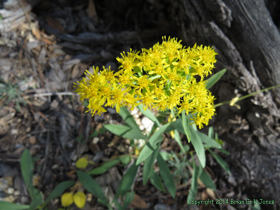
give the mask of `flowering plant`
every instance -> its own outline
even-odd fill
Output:
[[[89,99],[88,109],[92,114],[106,112],[102,105],[115,107],[118,113],[121,107],[126,106],[132,110],[141,103],[146,111],[147,108],[154,108],[160,111],[176,109],[179,115],[184,109],[187,115],[196,113],[192,120],[201,128],[206,125],[215,113],[213,102],[214,98],[209,90],[207,90],[205,77],[209,75],[214,67],[216,53],[211,47],[195,46],[192,48],[183,48],[182,44],[174,38],[172,39],[163,37],[162,44],[157,43],[150,49],[143,49],[141,53],[130,50],[127,54],[122,53],[122,58],[117,58],[120,64],[120,70],[116,73],[109,69],[105,69],[98,74],[99,68],[93,68],[93,74],[86,70],[86,77],[75,84],[77,93],[81,96],[81,100]]]
[[[97,67],[93,69],[93,73],[86,71],[86,77],[74,85],[82,101],[88,99],[88,110],[92,115],[106,112],[105,106],[114,107],[128,125],[103,125],[106,129],[115,134],[130,139],[145,139],[145,144],[137,154],[138,157],[124,175],[115,195],[114,203],[117,208],[125,209],[123,204],[122,208],[117,201],[119,196],[125,196],[124,203],[127,205],[132,201],[134,194],[129,192],[133,184],[140,164],[144,162],[143,173],[143,183],[146,184],[148,180],[159,190],[165,190],[161,182],[162,180],[170,194],[175,197],[176,190],[174,178],[166,162],[171,156],[163,152],[159,152],[161,142],[165,133],[173,132],[174,139],[179,143],[183,156],[184,164],[179,164],[179,159],[174,157],[178,162],[173,166],[180,167],[190,165],[193,169],[193,181],[188,198],[188,202],[194,199],[197,188],[197,178],[201,179],[208,188],[215,189],[214,183],[204,170],[205,164],[205,149],[209,150],[225,170],[229,171],[227,165],[220,157],[210,150],[211,147],[221,149],[221,145],[211,128],[208,136],[198,131],[196,125],[199,129],[208,124],[215,112],[214,97],[208,89],[224,74],[226,70],[222,70],[208,79],[205,78],[211,74],[214,67],[216,53],[213,48],[194,45],[192,48],[186,48],[176,39],[163,37],[162,44],[157,43],[151,49],[144,49],[140,52],[131,50],[121,54],[121,57],[116,60],[121,64],[118,72],[113,72],[110,68],[99,71]],[[96,171],[105,171],[119,162],[125,157],[120,157],[104,164],[104,168],[100,167],[87,172],[78,171],[78,177],[86,189],[102,200],[103,205],[111,206],[102,193],[91,190],[99,187],[89,175],[96,174]],[[144,135],[126,107],[132,110],[136,107],[155,124],[149,135]],[[168,122],[161,122],[149,109],[156,109],[162,113],[170,109]],[[189,146],[182,143],[179,132],[186,134],[188,141],[191,142],[199,160],[199,166],[195,162],[195,158]],[[152,170],[156,159],[160,170],[160,175]],[[194,158],[192,163],[185,158],[188,153]],[[178,169],[175,174],[182,174],[183,169]],[[83,181],[90,180],[91,186]]]

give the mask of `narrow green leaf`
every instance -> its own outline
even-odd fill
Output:
[[[155,75],[148,78],[150,81],[154,81],[153,80],[161,77],[161,75]]]
[[[230,153],[222,148],[220,149],[219,150],[219,151],[227,155],[230,155]]]
[[[191,135],[190,130],[189,126],[190,128],[190,123],[188,118],[187,117],[185,113],[185,109],[182,113],[182,123],[184,131],[187,137],[189,143],[191,140]]]
[[[163,179],[165,185],[168,191],[169,191],[173,198],[175,198],[176,190],[176,188],[174,178],[171,173],[171,172],[168,167],[166,163],[163,159],[160,153],[159,154],[157,157],[158,163],[160,170],[160,174]]]
[[[117,189],[117,191],[115,197],[122,196],[130,190],[134,182],[134,180],[136,176],[138,168],[138,164],[137,166],[135,162],[134,162],[124,175]]]
[[[118,203],[118,199],[113,199],[113,201],[115,205],[117,210],[124,210],[122,206]]]
[[[97,175],[102,174],[109,170],[109,169],[117,164],[121,161],[118,157],[117,159],[114,159],[109,161],[105,163],[101,166],[91,170],[92,171],[87,172],[87,174],[92,175]]]
[[[214,137],[214,129],[211,125],[211,127],[209,127],[208,132],[208,137],[213,139]]]
[[[30,206],[28,205],[24,205],[16,204],[4,201],[0,201],[0,209],[7,210],[22,210],[29,209]]]
[[[190,147],[187,143],[185,146],[184,144],[184,148],[186,152],[189,151]]]
[[[118,208],[118,210],[121,209],[119,210],[124,210],[122,206],[121,207],[121,203],[120,205],[117,198],[114,198],[113,202],[115,205],[117,210]]]
[[[195,197],[197,193],[198,188],[198,184],[197,179],[199,175],[199,168],[195,165],[195,161],[193,161],[193,173],[191,185],[187,199],[187,203],[188,203],[195,200]]]
[[[226,69],[224,69],[220,71],[215,74],[208,79],[206,84],[206,88],[208,89],[214,85],[224,74],[226,71]]]
[[[32,201],[30,205],[30,206],[29,210],[34,210],[40,206],[42,203],[43,205],[44,200],[43,202],[43,195],[42,193],[38,191],[37,195],[35,197]]]
[[[126,123],[132,128],[140,130],[139,127],[136,122],[134,118],[127,109],[126,107],[121,107],[120,110],[119,114]]]
[[[147,117],[152,121],[158,125],[158,127],[161,127],[161,125],[157,118],[156,118],[152,112],[148,109],[144,110],[144,108],[142,104],[138,105],[137,107],[142,113],[143,114]]]
[[[147,135],[146,137],[139,129],[136,129],[132,128],[132,129],[128,131],[122,135],[123,138],[134,139],[147,139]]]
[[[156,144],[161,142],[163,140],[162,135],[167,127],[171,124],[169,123],[166,124],[158,129],[151,137],[148,141],[148,142],[144,147],[140,153],[140,154],[136,162],[137,166],[138,165],[151,155],[154,150],[155,150],[156,146]]]
[[[112,125],[108,124],[103,126],[109,131],[115,134],[116,135],[121,136],[125,138],[134,139],[144,139],[148,138],[144,135],[142,133],[139,129],[135,129],[127,126],[121,125]]]
[[[147,182],[153,169],[154,162],[157,156],[159,151],[160,145],[158,145],[156,149],[151,153],[153,154],[149,156],[146,160],[144,164],[143,173],[143,183],[145,186]]]
[[[73,181],[66,181],[59,183],[52,191],[50,195],[48,197],[44,203],[46,204],[53,199],[61,195],[62,195],[63,192],[74,185],[76,183]]]
[[[229,174],[231,174],[230,170],[227,163],[218,155],[215,153],[210,149],[207,150],[213,155],[213,156],[222,168]]]
[[[195,150],[197,154],[199,160],[203,168],[205,167],[206,162],[205,151],[201,140],[199,135],[198,135],[197,131],[194,130],[192,126],[189,126],[192,138],[191,137],[191,142],[194,147]]]
[[[126,156],[122,156],[118,158],[121,160],[122,164],[126,165],[131,161],[131,157],[128,155],[124,155]]]
[[[20,160],[21,170],[22,175],[27,188],[30,195],[32,199],[34,199],[36,195],[34,191],[35,191],[35,188],[33,186],[33,181],[32,183],[33,176],[33,172],[34,168],[32,160],[32,158],[29,151],[26,149],[25,149],[22,155]]]
[[[138,165],[148,158],[153,152],[155,150],[156,146],[155,144],[154,146],[149,143],[151,142],[148,142],[141,151],[140,154],[137,159],[136,164]],[[160,142],[164,139],[163,138],[162,136],[158,136],[157,140],[156,138],[156,143],[159,143],[160,146]]]
[[[220,149],[221,147],[221,145],[213,139],[209,137],[203,133],[202,133],[198,131],[197,132],[197,133],[201,140],[204,144],[204,147],[207,148],[212,147]]]
[[[125,194],[125,197],[122,208],[124,209],[128,209],[127,208],[132,201],[134,197],[135,193],[136,192],[129,192]]]
[[[174,138],[177,143],[178,143],[180,147],[182,152],[185,153],[186,151],[182,143],[179,132],[176,130],[173,132],[175,133]]]
[[[154,148],[156,145],[159,141],[158,142],[159,137],[161,137],[163,133],[164,133],[166,129],[170,124],[171,123],[168,123],[162,126],[153,134],[149,140],[149,142]]]
[[[207,173],[208,172],[205,172],[202,168],[201,172],[202,171],[199,178],[200,178],[200,179],[206,187],[211,189],[215,191],[216,189],[216,187],[212,179]]]
[[[165,133],[167,133],[173,130],[176,130],[180,132],[181,133],[185,134],[182,124],[182,120],[179,118],[175,121],[170,123],[170,127],[169,125],[165,131]]]
[[[131,127],[122,125],[115,125],[107,124],[103,126],[112,133],[116,135],[121,136],[128,131],[131,130]]]
[[[155,172],[152,170],[150,177],[151,183],[159,190],[163,192],[165,191],[162,181],[161,177]]]
[[[81,171],[77,170],[77,174],[80,181],[83,186],[91,193],[98,198],[98,201],[104,205],[109,206],[109,202],[108,202],[104,193],[98,183],[89,175]]]
[[[161,151],[160,153],[162,157],[164,160],[165,161],[169,160],[172,155],[171,154],[164,151]]]

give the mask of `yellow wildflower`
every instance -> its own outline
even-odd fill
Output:
[[[74,85],[77,87],[76,91],[81,96],[81,100],[89,99],[88,109],[93,114],[99,114],[106,111],[102,106],[108,106],[115,107],[118,113],[121,107],[126,106],[132,109],[142,102],[145,108],[156,108],[163,112],[167,108],[181,113],[185,109],[187,114],[196,114],[194,121],[200,128],[208,124],[208,122],[215,113],[213,102],[214,98],[209,90],[206,89],[205,79],[211,72],[214,67],[216,53],[211,47],[199,46],[195,45],[191,48],[184,48],[179,40],[172,38],[163,37],[162,44],[156,43],[151,49],[144,49],[140,52],[131,50],[126,53],[121,53],[121,57],[116,60],[121,64],[117,73],[113,73],[110,69],[104,69],[98,75],[98,68],[94,68],[93,75],[86,71],[86,77]]]

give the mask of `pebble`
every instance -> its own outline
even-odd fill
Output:
[[[29,139],[29,143],[33,145],[36,144],[37,141],[35,136],[30,136]]]
[[[14,190],[15,191],[13,188],[9,187],[7,190],[7,194],[14,194]]]
[[[20,191],[14,191],[14,196],[19,196],[20,195]]]

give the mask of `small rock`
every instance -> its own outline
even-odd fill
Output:
[[[170,210],[172,209],[168,206],[163,204],[157,204],[154,206],[154,210]]]
[[[9,187],[7,190],[7,194],[14,194],[14,190],[15,191],[13,188]]]
[[[29,139],[29,143],[33,145],[36,144],[37,140],[36,142],[36,137],[34,136],[30,136]]]
[[[14,196],[19,196],[20,195],[20,191],[14,191]]]
[[[18,133],[18,129],[11,129],[11,135],[17,135]]]

